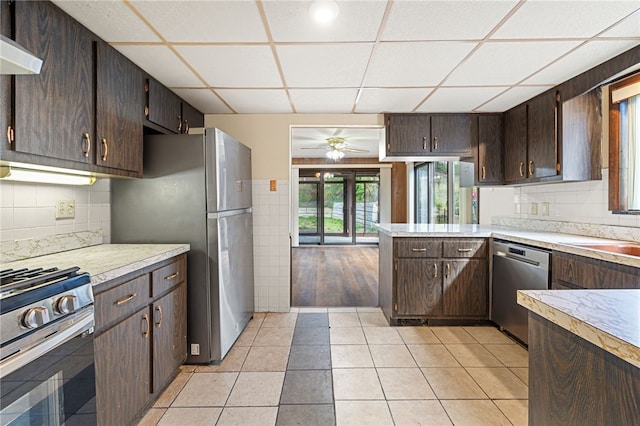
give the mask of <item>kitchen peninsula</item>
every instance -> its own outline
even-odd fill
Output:
[[[637,424],[640,405],[640,290],[565,290],[561,291],[518,291],[518,303],[529,309],[529,424],[561,425],[566,424]]]

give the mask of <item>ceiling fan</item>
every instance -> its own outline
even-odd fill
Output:
[[[326,144],[322,144],[315,147],[302,147],[302,149],[326,149],[326,156],[331,159],[336,160],[343,158],[346,152],[361,153],[365,153],[369,150],[356,148],[349,146],[346,137],[333,136],[326,139]]]

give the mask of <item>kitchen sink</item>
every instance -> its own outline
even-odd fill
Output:
[[[640,257],[640,243],[586,243],[584,244],[570,244],[574,246],[592,249],[633,256]]]

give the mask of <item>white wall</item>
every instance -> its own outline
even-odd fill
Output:
[[[109,243],[111,230],[110,221],[110,179],[98,179],[93,186],[75,186],[36,184],[16,182],[0,182],[0,242],[28,239],[91,230],[101,230],[103,234],[103,242]],[[55,219],[55,207],[58,200],[73,200],[75,204],[75,217],[71,219]]]

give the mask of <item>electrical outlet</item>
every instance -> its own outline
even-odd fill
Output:
[[[75,205],[73,200],[62,200],[57,202],[55,215],[56,219],[74,218],[75,214]]]
[[[547,202],[542,202],[540,208],[540,214],[543,216],[548,216],[549,214],[549,203]]]
[[[196,356],[200,355],[200,349],[199,344],[191,344],[191,355]]]
[[[538,204],[534,202],[533,201],[530,205],[530,214],[533,215],[537,215],[538,213]]]

